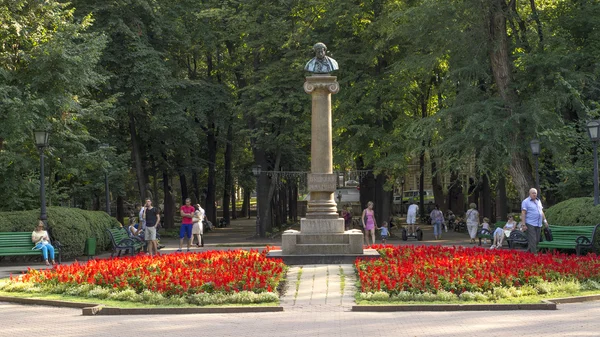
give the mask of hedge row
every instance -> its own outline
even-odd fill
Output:
[[[48,219],[48,224],[52,230],[52,234],[54,239],[59,241],[63,246],[62,254],[64,258],[72,258],[82,256],[86,239],[92,237],[97,239],[97,252],[103,251],[108,249],[110,245],[110,241],[106,229],[120,226],[118,221],[102,211],[88,211],[75,208],[55,207],[50,207],[47,209]],[[30,210],[28,211],[0,212],[0,232],[31,232],[34,230],[39,218],[40,210]]]
[[[590,226],[600,224],[600,206],[594,207],[593,198],[583,197],[585,198],[573,198],[559,203],[545,210],[545,214],[548,220],[551,225],[568,226]]]

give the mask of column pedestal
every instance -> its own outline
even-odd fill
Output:
[[[358,230],[344,231],[344,219],[339,217],[334,196],[336,188],[336,177],[333,173],[331,95],[339,92],[339,86],[335,76],[323,75],[313,75],[306,78],[304,86],[304,91],[312,96],[311,139],[311,173],[308,177],[308,188],[310,195],[306,218],[301,219],[301,231],[286,231],[282,236],[282,251],[274,251],[268,255],[285,258],[303,256],[307,258],[306,263],[319,263],[319,261],[352,261],[358,256],[363,256],[363,233]],[[370,256],[378,255],[371,252]],[[323,260],[323,256],[330,257]]]

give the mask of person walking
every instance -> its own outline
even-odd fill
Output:
[[[522,230],[527,233],[528,241],[528,251],[535,254],[537,253],[537,246],[540,240],[542,224],[548,227],[548,223],[546,219],[541,201],[537,197],[538,191],[534,188],[529,189],[529,197],[523,200],[521,206],[522,211],[521,220]]]
[[[364,235],[365,243],[368,247],[369,243],[369,233],[371,236],[371,241],[373,245],[375,242],[375,229],[377,226],[375,217],[373,209],[374,203],[369,200],[368,205],[366,209],[364,209],[362,215],[361,219],[362,225],[365,230]]]
[[[151,256],[158,254],[157,234],[157,230],[156,226],[160,221],[160,217],[159,210],[152,206],[152,201],[148,198],[145,205],[143,208],[142,220],[143,218],[145,222],[144,238],[147,243],[148,254]]]
[[[46,266],[49,266],[50,264],[48,260],[50,255],[51,262],[53,266],[55,263],[54,257],[55,255],[54,247],[50,243],[49,236],[46,230],[44,230],[44,224],[42,220],[39,220],[38,225],[32,233],[32,242],[35,243],[33,250],[41,250],[42,254]]]
[[[180,214],[182,217],[182,221],[180,229],[180,237],[179,248],[176,252],[181,252],[182,250],[184,239],[187,238],[187,252],[189,252],[191,247],[192,238],[193,220],[195,209],[191,204],[191,199],[187,198],[185,201],[185,205],[181,206],[180,210]]]
[[[434,236],[435,240],[437,240],[441,239],[442,230],[442,226],[444,222],[444,218],[443,214],[439,208],[439,205],[436,204],[434,209],[430,214],[431,221],[433,226]]]
[[[411,235],[415,235],[416,231],[415,226],[416,222],[416,218],[419,208],[417,204],[413,202],[408,208],[407,213],[407,219],[406,219],[408,227],[408,231]]]
[[[480,224],[479,215],[478,211],[476,210],[476,206],[477,207],[475,203],[470,203],[470,208],[465,215],[467,224],[467,228],[471,241],[472,244],[474,244],[479,224]]]

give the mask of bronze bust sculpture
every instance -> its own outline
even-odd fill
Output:
[[[317,74],[327,74],[335,70],[339,69],[336,61],[332,58],[326,56],[326,52],[327,48],[324,43],[319,42],[314,45],[313,49],[315,52],[315,57],[309,61],[307,63],[304,68],[306,71]]]

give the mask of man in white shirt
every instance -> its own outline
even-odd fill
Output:
[[[413,202],[408,208],[407,215],[408,232],[414,235],[416,231],[415,227],[416,221],[416,217],[419,208],[417,204]]]

